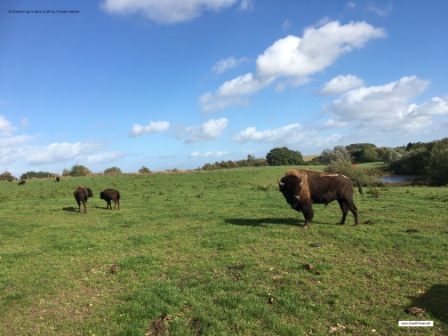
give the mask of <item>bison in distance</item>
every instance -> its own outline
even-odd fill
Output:
[[[74,192],[74,196],[76,200],[79,207],[79,211],[81,212],[81,204],[82,204],[84,208],[84,212],[87,212],[87,208],[86,204],[89,197],[93,197],[93,194],[91,189],[80,185],[77,188]]]
[[[291,208],[297,211],[301,211],[305,219],[304,227],[307,228],[314,216],[313,203],[322,204],[328,204],[335,200],[339,203],[340,208],[342,212],[341,225],[345,224],[346,217],[349,210],[354,214],[354,225],[359,225],[357,209],[353,201],[353,184],[351,179],[341,174],[326,174],[318,171],[302,169],[292,170],[287,171],[282,179],[278,179],[279,188]],[[358,185],[358,190],[362,196],[362,188],[359,181],[355,180]]]
[[[109,209],[109,207],[112,211],[111,202],[112,200],[114,203],[114,210],[118,205],[118,210],[120,210],[120,193],[118,190],[112,189],[106,189],[100,193],[100,198],[106,201],[107,203],[107,209]]]

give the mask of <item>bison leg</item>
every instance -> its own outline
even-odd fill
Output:
[[[350,202],[348,205],[348,207],[353,214],[354,216],[354,222],[355,220],[354,226],[358,226],[359,224],[358,217],[357,208],[353,202]]]
[[[120,204],[119,200],[115,201],[114,202],[114,210],[118,205],[118,210],[120,210]]]
[[[82,203],[84,208],[84,211],[86,214],[87,210],[86,202],[83,201]]]
[[[355,220],[354,226],[360,225],[359,224],[358,219],[357,208],[354,203],[353,201],[345,201],[341,200],[341,201],[338,200],[341,209],[343,213],[343,215],[340,223],[341,225],[345,224],[345,220],[349,209],[353,213],[354,217],[354,222]]]
[[[342,212],[342,217],[340,222],[339,223],[340,225],[344,225],[345,223],[346,217],[348,212],[348,208],[346,203],[342,200],[338,200],[339,205]]]
[[[304,228],[308,228],[314,216],[314,212],[312,206],[310,205],[304,205],[302,209],[303,217],[304,215],[305,221]]]

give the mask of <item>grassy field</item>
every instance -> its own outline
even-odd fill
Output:
[[[265,167],[206,172],[66,178],[57,183],[50,179],[32,180],[21,186],[14,182],[0,182],[0,335],[371,335],[448,335],[448,187],[377,187],[374,193],[365,186],[363,195],[354,194],[362,225],[353,228],[353,218],[350,213],[345,226],[334,225],[341,219],[337,202],[327,206],[315,205],[315,218],[309,230],[302,229],[303,216],[290,209],[277,187],[275,179],[289,167]],[[91,187],[95,197],[88,201],[88,213],[79,213],[72,191],[80,184]],[[106,203],[99,199],[99,191],[114,187],[122,192],[121,210],[106,210]],[[400,320],[435,321],[432,328],[398,328]],[[413,306],[425,309],[424,315],[414,316],[405,311]]]

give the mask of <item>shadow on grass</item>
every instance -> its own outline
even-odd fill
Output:
[[[240,218],[228,218],[230,219],[225,219],[225,223],[228,224],[236,225],[241,226],[260,226],[264,224],[277,224],[288,225],[301,226],[304,224],[303,223],[296,219],[290,218],[291,219],[279,218],[260,218],[256,219]]]
[[[63,211],[72,212],[79,212],[79,208],[71,207],[63,207],[62,209]]]
[[[448,285],[436,284],[438,285],[433,285],[430,289],[420,296],[416,297],[408,297],[413,300],[411,305],[413,306],[425,309],[425,311],[430,313],[433,317],[445,324],[448,325]]]

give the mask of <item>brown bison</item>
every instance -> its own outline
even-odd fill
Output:
[[[118,210],[120,210],[120,193],[118,190],[112,189],[106,189],[100,193],[100,198],[106,201],[107,203],[107,209],[109,209],[109,207],[112,211],[111,202],[112,200],[114,203],[114,210],[118,204]]]
[[[74,196],[76,200],[79,207],[79,211],[81,212],[81,202],[84,208],[84,212],[87,212],[87,208],[86,203],[89,197],[93,197],[93,195],[92,190],[81,185],[77,187],[77,188],[74,192]]]
[[[342,213],[342,218],[339,224],[345,224],[346,217],[349,209],[353,213],[355,222],[354,225],[359,225],[357,209],[353,201],[353,185],[351,179],[341,174],[328,174],[317,171],[304,169],[288,170],[283,178],[278,180],[279,187],[288,204],[294,209],[303,213],[305,220],[304,228],[307,228],[313,218],[314,214],[312,203],[324,204],[326,205],[337,199]],[[355,180],[358,184],[358,191],[362,194],[362,188],[359,181]]]

